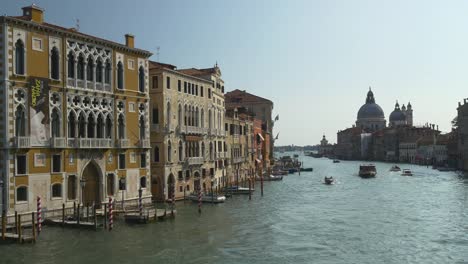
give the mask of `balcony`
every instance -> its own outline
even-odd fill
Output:
[[[15,137],[14,143],[16,148],[29,148],[30,146],[30,137],[22,136],[18,136],[20,137]]]
[[[211,128],[208,129],[208,134],[211,136],[216,136],[217,132],[217,129]]]
[[[225,136],[226,134],[224,130],[220,129],[218,130],[217,131],[217,135],[220,136]]]
[[[138,147],[141,148],[151,148],[150,140],[148,139],[142,139],[144,140],[140,140],[138,144]]]
[[[90,147],[93,148],[110,148],[112,144],[112,140],[111,139],[93,138],[95,139],[90,139]]]
[[[52,137],[51,140],[51,148],[63,148],[67,147],[67,140],[65,138],[57,137]]]
[[[187,126],[186,132],[190,134],[203,134],[203,128],[199,127],[191,126]]]
[[[222,159],[226,157],[226,153],[224,152],[220,152],[216,153],[216,158],[218,159]]]
[[[245,158],[244,160],[244,157],[234,157],[232,160],[233,164],[236,164],[244,162]]]
[[[79,142],[78,138],[68,138],[67,140],[67,144],[68,148],[78,148],[79,146]]]
[[[118,139],[117,143],[117,147],[120,148],[128,148],[129,146],[129,140],[127,139]]]
[[[191,158],[187,158],[188,164],[191,165],[200,165],[204,163],[204,161],[203,157],[189,157]]]

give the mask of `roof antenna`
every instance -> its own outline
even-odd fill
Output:
[[[76,19],[76,26],[75,27],[76,31],[79,31],[80,29],[80,23],[79,25],[80,21],[77,17]]]
[[[159,60],[160,50],[160,46],[157,46],[156,49],[157,50],[156,53],[156,58],[159,63],[160,61]]]

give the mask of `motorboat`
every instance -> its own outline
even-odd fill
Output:
[[[206,193],[208,194],[202,194],[201,197],[201,201],[204,203],[224,203],[226,199],[227,198],[223,195],[214,194],[210,193]],[[191,193],[187,198],[188,200],[192,200],[194,202],[199,202],[199,198],[197,193]]]
[[[335,180],[332,176],[328,177],[325,177],[324,179],[324,183],[329,185],[334,184]]]
[[[258,177],[257,176],[256,181],[281,181],[283,178],[283,176],[279,176],[269,175],[270,176],[265,175],[264,177],[263,175],[263,178]]]
[[[276,171],[272,171],[272,175],[277,176],[279,176],[288,175],[288,171],[280,170],[274,170]]]
[[[371,164],[367,164],[365,165],[360,165],[359,174],[362,178],[368,178],[375,177],[377,172],[376,173],[376,169],[375,165]]]
[[[337,159],[333,160],[333,163],[340,163],[340,160],[335,160]]]
[[[396,165],[395,165],[391,167],[390,171],[393,172],[397,172],[401,171],[400,167],[399,167]]]
[[[300,171],[303,172],[309,172],[313,171],[313,168],[300,168]]]
[[[225,192],[230,193],[234,195],[239,194],[248,194],[255,191],[255,189],[251,188],[242,187],[238,186],[233,186],[229,187],[225,187]]]
[[[403,169],[403,172],[402,170],[401,176],[413,176],[413,174],[411,170],[407,169]]]

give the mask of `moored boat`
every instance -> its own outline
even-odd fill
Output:
[[[202,202],[207,203],[224,203],[226,199],[227,198],[223,195],[212,194],[208,193],[209,194],[202,194],[201,199]],[[187,198],[188,200],[192,200],[194,202],[198,202],[199,200],[198,194],[194,193],[191,193]]]
[[[329,185],[334,184],[335,181],[333,177],[331,176],[329,177],[325,177],[324,179],[324,183]]]
[[[403,172],[402,170],[401,176],[413,176],[413,174],[411,170],[407,169],[403,169]]]
[[[303,170],[304,172],[313,171],[313,168],[300,168],[301,173]]]
[[[335,160],[337,159],[333,160],[333,163],[340,163],[340,160]]]
[[[248,189],[250,188],[236,186],[232,186],[230,187],[225,187],[225,191],[234,195],[237,194],[249,194],[250,192],[254,192],[254,189],[252,188]]]
[[[359,174],[362,178],[368,178],[375,177],[377,172],[376,171],[376,167],[372,164],[369,164],[365,165],[360,165]]]
[[[256,181],[281,181],[283,178],[283,176],[278,176],[271,175],[267,176],[264,176],[263,179],[259,177],[256,178]]]
[[[288,175],[288,171],[280,170],[275,170],[277,171],[272,171],[272,175],[277,176],[279,176]]]
[[[399,167],[395,165],[391,167],[390,171],[393,172],[397,172],[401,171],[400,167]]]

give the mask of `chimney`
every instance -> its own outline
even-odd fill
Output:
[[[125,37],[126,46],[130,48],[134,48],[134,36],[130,34],[126,34]]]
[[[29,20],[38,23],[43,23],[44,19],[44,9],[41,8],[33,4],[34,5],[24,7],[22,8],[23,12],[23,16],[27,17]]]

